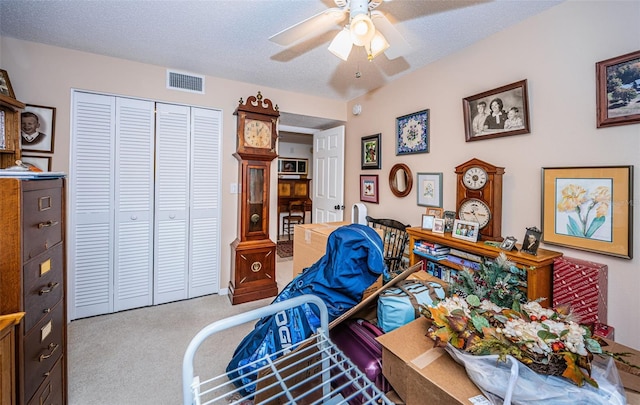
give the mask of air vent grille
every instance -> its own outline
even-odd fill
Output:
[[[167,70],[167,88],[170,89],[178,90],[196,93],[204,94],[204,76],[196,75],[189,73],[187,73]]]

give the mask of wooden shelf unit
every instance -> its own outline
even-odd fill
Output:
[[[561,252],[543,249],[539,249],[536,256],[514,251],[508,252],[497,247],[488,245],[483,242],[470,242],[452,237],[451,233],[437,233],[417,227],[406,228],[409,235],[410,253],[409,251],[410,265],[417,263],[422,258],[429,260],[428,257],[413,253],[416,241],[423,241],[440,244],[445,246],[491,259],[498,257],[500,253],[505,253],[508,259],[513,262],[519,267],[527,269],[527,299],[532,300],[539,298],[547,298],[540,304],[547,307],[551,305],[552,299],[553,263],[556,258],[563,256]],[[463,266],[446,260],[438,260],[439,264],[455,269],[460,270]],[[517,245],[519,250],[521,245]]]
[[[0,94],[0,111],[4,111],[4,127],[5,147],[0,149],[0,170],[14,165],[16,160],[21,158],[20,146],[21,110],[25,108],[25,104],[13,98]],[[0,137],[3,135],[0,131]]]

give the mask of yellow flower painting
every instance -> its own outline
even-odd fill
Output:
[[[611,201],[612,179],[602,178],[604,179],[558,179],[556,185],[556,233],[566,235],[606,241],[612,241],[612,218]]]

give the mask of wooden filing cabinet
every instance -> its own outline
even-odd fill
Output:
[[[64,226],[64,179],[58,178],[22,180],[10,178],[0,178],[0,221],[3,231],[0,235],[0,246],[2,250],[0,257],[0,314],[26,312],[16,334],[16,382],[17,404],[67,404],[66,339],[66,320]]]

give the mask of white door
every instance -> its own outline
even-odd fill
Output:
[[[314,161],[313,188],[313,212],[314,223],[343,221],[344,207],[344,148],[345,126],[333,128],[313,134],[313,157]]]

